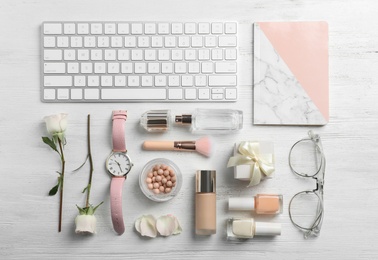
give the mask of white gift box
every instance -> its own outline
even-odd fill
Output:
[[[234,179],[237,179],[243,181],[250,181],[251,173],[251,166],[250,164],[242,165],[234,166]],[[268,141],[264,141],[262,142],[258,142],[260,146],[260,154],[272,154],[273,156],[273,166],[275,161],[274,156],[274,146],[273,142]],[[240,145],[235,143],[234,148],[234,152],[233,154],[234,156],[240,153],[238,151],[239,146]],[[272,178],[274,175],[274,173],[270,174],[272,175],[267,176],[264,174],[262,174],[262,180]],[[256,143],[255,141],[252,142]]]

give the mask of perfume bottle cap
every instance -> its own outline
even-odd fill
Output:
[[[196,174],[196,192],[199,193],[215,193],[216,191],[216,171],[214,170],[198,170]]]
[[[151,110],[142,114],[140,121],[141,126],[150,132],[163,132],[169,129],[170,121],[170,110]]]
[[[254,210],[255,208],[255,201],[253,197],[252,198],[244,197],[246,198],[239,197],[241,198],[229,198],[229,210],[239,210],[243,211]]]
[[[192,115],[186,114],[182,114],[184,115],[179,115],[175,116],[175,123],[185,125],[190,125],[192,122]]]

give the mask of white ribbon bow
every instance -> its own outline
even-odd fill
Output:
[[[262,177],[262,173],[268,176],[272,174],[275,170],[273,162],[273,154],[268,153],[266,154],[260,154],[260,144],[257,142],[241,142],[238,148],[238,154],[230,158],[228,162],[227,167],[233,167],[239,165],[251,165],[250,170],[250,182],[248,187],[256,185],[260,183]]]

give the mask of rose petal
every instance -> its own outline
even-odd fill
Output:
[[[175,221],[175,230],[173,231],[173,235],[180,234],[182,231],[182,229],[179,223],[177,218],[175,216],[171,216],[174,217]]]
[[[135,228],[139,234],[140,232],[141,234],[140,227],[141,220],[143,216],[139,217],[135,222]]]
[[[80,234],[91,234],[96,233],[96,219],[94,215],[79,215],[75,218],[76,230],[75,228],[75,233]]]
[[[147,216],[142,216],[140,220],[140,234],[143,236],[151,237],[153,238],[157,236],[156,223],[156,222],[155,218],[151,215],[145,215]]]
[[[172,235],[176,227],[175,220],[173,217],[169,216],[162,216],[157,219],[156,224],[157,231],[163,236],[167,236]]]

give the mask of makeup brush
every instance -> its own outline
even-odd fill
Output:
[[[211,155],[212,145],[209,137],[203,137],[195,141],[145,141],[143,144],[143,149],[145,150],[162,151],[168,151],[166,150],[175,151],[196,151],[201,154],[208,157]]]

